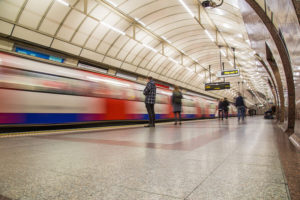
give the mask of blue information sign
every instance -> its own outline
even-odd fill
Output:
[[[41,53],[25,49],[18,47],[16,47],[15,50],[18,53],[20,53],[36,57],[49,60],[62,63],[64,62],[64,59],[62,58],[57,57]]]

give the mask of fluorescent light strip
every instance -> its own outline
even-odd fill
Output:
[[[188,67],[186,67],[186,69],[192,72],[194,71]]]
[[[122,31],[104,22],[102,22],[100,23],[107,27],[115,31],[116,32],[121,33],[119,34],[125,35],[125,32]]]
[[[171,44],[173,43],[169,41],[166,37],[162,36],[163,39],[169,43]]]
[[[63,0],[55,0],[58,2],[66,6],[69,6],[69,3],[68,3]]]
[[[146,25],[141,21],[137,18],[134,19],[142,25],[142,26],[146,27]]]
[[[143,47],[144,46],[149,49],[156,53],[159,52],[157,50],[143,43]]]
[[[179,62],[170,57],[168,57],[168,59],[177,64],[179,63]]]
[[[179,0],[179,1],[182,5],[188,12],[193,18],[195,17],[193,13],[192,12],[184,2],[183,0]]]
[[[213,37],[209,31],[205,29],[205,32],[212,42],[214,42],[214,38]]]
[[[220,51],[224,57],[226,57],[226,53],[221,49]]]
[[[106,0],[106,1],[115,7],[117,7],[117,4],[116,4],[110,0]]]

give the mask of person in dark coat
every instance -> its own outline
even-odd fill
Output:
[[[155,115],[154,106],[156,98],[156,87],[153,79],[151,78],[153,77],[148,77],[148,82],[145,89],[144,88],[143,94],[144,94],[146,98],[145,99],[145,103],[149,118],[149,125],[144,126],[147,127],[155,127]]]
[[[228,115],[229,107],[228,109],[229,103],[227,99],[228,98],[224,98],[223,105],[224,114],[226,119],[228,119]]]
[[[241,93],[239,93],[237,94],[239,95],[236,99],[235,107],[236,106],[238,110],[238,120],[239,122],[241,117],[244,122],[245,114],[245,106],[243,98],[241,95]]]
[[[219,99],[218,108],[218,116],[219,120],[221,117],[223,121],[223,114],[224,116],[223,109],[223,100],[221,99]]]
[[[172,102],[173,110],[175,118],[175,122],[174,125],[177,125],[178,118],[179,118],[179,123],[181,126],[181,120],[182,104],[182,99],[183,97],[181,92],[180,91],[178,86],[175,86],[175,88],[172,95]],[[178,114],[178,117],[177,116]]]

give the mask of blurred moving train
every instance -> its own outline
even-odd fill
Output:
[[[0,53],[0,124],[5,125],[62,124],[69,123],[130,120],[144,120],[148,118],[147,112],[144,103],[144,97],[143,93],[144,85],[110,76],[78,69],[69,68],[41,62],[27,59],[4,53]],[[183,118],[187,119],[202,118],[214,118],[217,112],[217,101],[195,94],[196,95],[184,95],[183,104]],[[156,119],[170,119],[174,117],[172,111],[171,98],[172,90],[158,87],[155,107]],[[229,114],[236,115],[236,109],[231,104]]]

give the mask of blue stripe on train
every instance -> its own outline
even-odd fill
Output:
[[[104,118],[100,117],[99,119],[100,114],[78,113],[11,113],[9,114],[4,114],[5,116],[3,117],[8,117],[16,120],[10,120],[12,121],[7,123],[11,124],[49,124],[68,123],[81,122],[94,121],[98,121]],[[136,117],[135,117],[131,119],[148,120],[148,114],[147,114],[137,114]],[[169,115],[163,114],[156,114],[156,119],[167,119]],[[194,114],[183,114],[183,118],[194,118],[197,116]],[[212,118],[216,116],[213,114],[208,116]],[[130,116],[129,119],[131,118]]]
[[[167,115],[163,114],[155,114],[155,119],[166,119],[167,117]],[[148,120],[149,120],[148,114],[140,114],[140,117],[137,119]]]
[[[51,124],[62,123],[83,122],[89,121],[100,120],[101,118],[101,114],[77,113],[6,113],[1,115],[3,116],[1,117],[5,117],[10,119],[3,122],[5,123],[12,124]]]
[[[26,113],[25,116],[25,123],[32,124],[44,124],[44,123],[48,124],[63,123],[80,122],[80,115],[82,114],[74,113]]]

